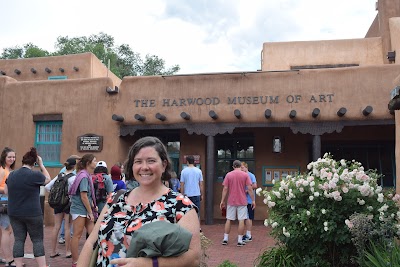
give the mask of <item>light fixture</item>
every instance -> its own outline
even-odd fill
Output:
[[[144,122],[146,118],[145,116],[139,114],[135,114],[134,118],[139,121]]]
[[[79,71],[79,68],[75,66],[74,65],[73,70],[75,70],[76,72]]]
[[[37,72],[35,68],[32,68],[30,69],[33,74],[36,74]]]
[[[274,136],[273,138],[272,149],[273,153],[281,153],[282,151],[282,141],[281,137],[277,136]]]
[[[64,68],[59,68],[59,71],[63,73],[64,73],[65,69],[64,71]]]
[[[264,115],[266,119],[267,119],[271,118],[272,114],[272,111],[270,109],[266,109]]]
[[[218,116],[214,110],[210,110],[212,111],[209,111],[209,116],[214,120],[218,119]]]
[[[47,73],[51,73],[52,72],[51,69],[50,70],[47,66],[45,69],[45,70]]]
[[[15,69],[14,72],[18,75],[22,74],[20,73],[22,72],[18,69]]]
[[[161,121],[165,121],[166,120],[166,116],[159,113],[158,113],[154,116]]]
[[[114,89],[110,87],[107,86],[106,88],[106,92],[109,94],[115,94],[119,93],[119,89],[116,85],[114,88]]]
[[[320,114],[320,109],[316,108],[314,108],[314,110],[312,112],[312,117],[315,118]]]
[[[392,63],[393,62],[394,64],[396,56],[396,51],[389,51],[387,55],[387,57],[388,61]]]
[[[184,119],[186,120],[190,120],[190,116],[191,118],[190,114],[189,114],[185,112],[181,112],[180,116]]]
[[[364,116],[367,116],[372,113],[373,109],[373,107],[371,106],[367,106],[362,112]]]
[[[0,71],[0,72],[2,75],[6,75],[6,72],[2,71]]]
[[[120,115],[114,114],[112,116],[112,120],[120,122],[123,122],[124,121],[124,117]]]
[[[295,118],[297,114],[296,110],[291,110],[289,114],[289,116],[291,119]]]
[[[234,112],[235,117],[239,119],[241,118],[241,111],[239,109],[235,109]]]
[[[347,109],[343,107],[341,108],[337,111],[337,115],[340,117],[342,117],[346,114],[347,110]]]

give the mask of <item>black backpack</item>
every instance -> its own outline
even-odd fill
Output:
[[[56,209],[61,210],[59,209],[66,210],[70,205],[70,201],[68,193],[68,179],[76,174],[70,173],[66,175],[64,174],[66,173],[60,173],[54,183],[50,191],[48,198],[48,202],[50,206],[54,209]]]

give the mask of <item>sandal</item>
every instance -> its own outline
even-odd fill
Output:
[[[57,252],[56,254],[52,255],[50,255],[50,258],[55,258],[61,255],[60,254],[60,253]]]
[[[66,258],[72,258],[72,254],[69,254],[64,257]]]
[[[14,262],[14,260],[13,260],[9,262],[6,262],[6,265],[4,266],[9,267],[15,267],[17,266],[13,264]]]

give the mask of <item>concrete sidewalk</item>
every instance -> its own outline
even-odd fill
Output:
[[[241,267],[250,267],[254,266],[253,262],[262,251],[269,246],[273,246],[275,242],[273,238],[269,236],[270,228],[265,227],[261,222],[256,222],[252,232],[253,237],[253,241],[242,247],[237,247],[237,224],[233,224],[228,245],[226,246],[220,245],[223,237],[224,225],[222,221],[212,225],[206,225],[202,224],[202,230],[205,236],[212,241],[212,245],[207,250],[207,263],[209,267],[215,267],[222,263],[225,259]],[[55,258],[50,258],[51,249],[50,246],[50,239],[53,227],[44,227],[44,234],[45,238],[44,242],[47,262],[52,267],[71,267],[72,261],[70,258],[65,258],[65,245],[58,245],[58,251],[61,255]],[[25,255],[32,258],[25,258],[24,261],[27,267],[33,267],[37,266],[36,261],[33,259],[32,244],[28,236],[25,246]],[[82,247],[85,241],[83,237],[80,243],[80,247]]]

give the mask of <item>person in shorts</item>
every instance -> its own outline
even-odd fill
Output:
[[[252,240],[251,230],[252,228],[252,222],[254,219],[254,210],[252,207],[252,200],[249,193],[247,191],[246,193],[247,201],[248,219],[245,220],[246,232],[247,233],[243,236],[243,240],[245,243],[253,241]],[[252,185],[253,193],[255,197],[255,190],[257,187],[257,181],[255,175],[249,171],[248,170],[248,165],[246,162],[242,162],[241,165],[241,170],[249,175]],[[245,190],[247,189],[246,187]]]
[[[245,245],[245,242],[243,242],[243,235],[245,227],[244,221],[248,219],[247,202],[245,187],[247,187],[247,191],[248,191],[252,200],[252,209],[256,208],[255,207],[254,194],[251,186],[252,184],[250,178],[247,173],[241,171],[241,163],[238,159],[233,162],[233,171],[227,173],[224,180],[222,184],[223,186],[222,196],[220,206],[221,210],[225,207],[227,198],[226,217],[225,230],[222,245],[227,245],[228,243],[229,235],[231,227],[231,221],[235,221],[236,219],[239,221],[238,230],[238,239],[237,246],[241,247]]]

